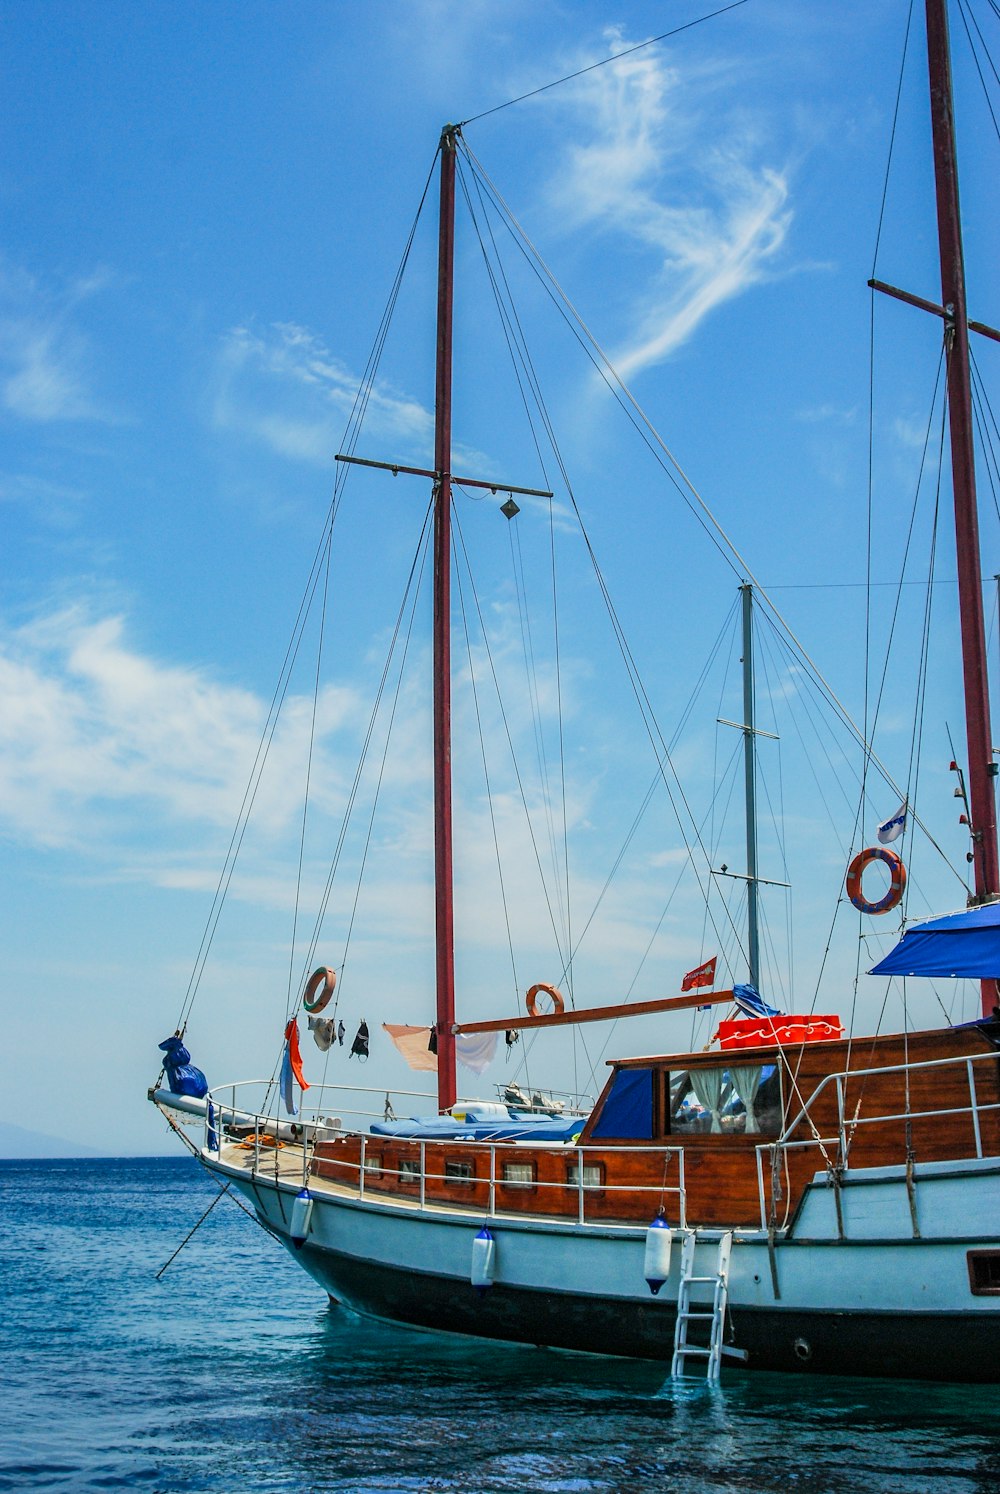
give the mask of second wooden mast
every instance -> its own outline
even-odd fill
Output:
[[[435,408],[433,667],[436,980],[436,1022],[439,1110],[449,1110],[457,1100],[454,1027],[455,1011],[451,750],[451,655],[450,640],[452,350],[456,152],[458,126],[444,128],[440,143],[440,198]]]
[[[975,890],[975,902],[988,902],[1000,894],[994,781],[997,770],[992,748],[974,459],[969,347],[946,0],[926,0],[927,39],[943,308],[946,324],[949,411],[966,713]],[[996,1000],[996,983],[983,982],[983,1011],[988,1015]]]

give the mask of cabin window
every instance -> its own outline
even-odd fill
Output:
[[[604,1168],[602,1163],[584,1163],[582,1170],[582,1184],[584,1189],[600,1189],[604,1182]],[[578,1188],[580,1181],[580,1167],[578,1163],[570,1163],[567,1169],[567,1183],[574,1188]]]
[[[780,1133],[782,1117],[780,1070],[774,1063],[718,1067],[698,1067],[686,1072],[670,1074],[668,1132],[682,1136],[705,1134],[736,1134],[772,1136]]]
[[[400,1159],[399,1164],[399,1179],[401,1184],[416,1184],[420,1182],[421,1172],[419,1159]]]
[[[446,1160],[444,1166],[444,1176],[446,1183],[465,1185],[470,1184],[474,1177],[473,1162],[466,1160]]]
[[[382,1175],[382,1158],[381,1154],[369,1154],[365,1155],[364,1166],[364,1172],[366,1177],[377,1177]]]
[[[1000,1250],[973,1250],[967,1252],[967,1258],[970,1286],[973,1295],[1000,1295]]]
[[[514,1189],[527,1189],[535,1187],[536,1177],[536,1168],[533,1162],[503,1162],[502,1175],[502,1182],[504,1187]]]

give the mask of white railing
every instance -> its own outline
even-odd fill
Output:
[[[253,1155],[252,1169],[309,1181],[317,1142],[351,1136],[360,1139],[359,1161],[331,1158],[344,1173],[343,1184],[362,1198],[374,1181],[365,1164],[374,1148],[406,1142],[419,1149],[415,1195],[394,1186],[391,1193],[375,1188],[381,1198],[414,1199],[421,1209],[427,1208],[427,1182],[454,1188],[454,1205],[460,1206],[462,1189],[485,1188],[488,1217],[498,1213],[498,1188],[509,1197],[524,1191],[525,1208],[507,1203],[502,1212],[551,1219],[552,1215],[530,1208],[529,1192],[576,1193],[576,1222],[615,1228],[615,1222],[587,1216],[587,1196],[648,1195],[655,1212],[665,1195],[676,1196],[678,1225],[686,1228],[687,1210],[683,1145],[582,1148],[567,1144],[555,1147],[530,1140],[465,1142],[455,1160],[466,1160],[470,1144],[477,1158],[489,1154],[489,1177],[460,1178],[448,1173],[427,1173],[426,1160],[427,1139],[366,1135],[369,1121],[392,1119],[414,1099],[436,1108],[436,1096],[425,1092],[333,1085],[310,1087],[311,1102],[295,1119],[279,1119],[276,1087],[272,1081],[245,1081],[216,1088],[208,1095],[214,1109],[216,1137],[243,1133],[243,1143]],[[982,1116],[1000,1110],[1000,1102],[981,1102],[976,1088],[975,1065],[1000,1062],[1000,1053],[988,1049],[980,1054],[839,1071],[823,1078],[778,1136],[755,1146],[761,1228],[767,1230],[770,1213],[766,1172],[783,1165],[784,1154],[813,1147],[826,1168],[847,1166],[854,1134],[860,1127],[968,1115],[974,1157],[984,1157]],[[929,1074],[963,1066],[969,1103],[913,1110],[904,1106],[881,1113],[847,1115],[847,1089],[893,1074]],[[603,1176],[599,1183],[585,1181],[584,1167],[594,1165],[596,1150],[602,1158],[618,1153],[663,1159],[663,1184],[616,1183]],[[541,1154],[556,1154],[577,1167],[575,1183],[537,1178],[521,1184],[503,1181],[502,1160],[527,1160],[535,1147]],[[836,1133],[796,1136],[832,1085],[836,1092]],[[677,1183],[665,1184],[671,1158],[677,1158]],[[451,1145],[450,1137],[432,1138],[431,1146]],[[206,1145],[211,1147],[210,1126],[206,1122]],[[434,1198],[434,1208],[452,1201]],[[280,1156],[277,1142],[290,1149]],[[476,1100],[458,1101],[474,1109]]]
[[[451,1138],[425,1139],[373,1135],[344,1121],[345,1114],[363,1121],[386,1119],[386,1107],[395,1113],[394,1099],[436,1100],[435,1096],[417,1092],[331,1085],[314,1087],[320,1104],[313,1103],[293,1119],[278,1118],[274,1084],[267,1081],[242,1081],[214,1088],[208,1095],[212,1108],[206,1120],[206,1149],[213,1150],[237,1140],[251,1155],[251,1170],[305,1183],[315,1181],[316,1142],[357,1137],[360,1146],[358,1161],[333,1156],[320,1159],[334,1165],[344,1176],[333,1179],[365,1198],[366,1189],[389,1201],[413,1200],[422,1211],[428,1207],[427,1183],[454,1189],[454,1206],[462,1207],[462,1193],[485,1189],[487,1217],[503,1214],[552,1220],[567,1217],[561,1207],[557,1215],[530,1208],[530,1194],[574,1195],[576,1224],[604,1228],[635,1228],[635,1224],[595,1217],[586,1205],[596,1197],[649,1195],[650,1218],[668,1197],[677,1201],[671,1212],[680,1228],[686,1227],[687,1213],[683,1146],[639,1147],[645,1156],[654,1154],[662,1161],[661,1183],[645,1184],[587,1180],[585,1168],[595,1166],[594,1152],[588,1148],[540,1143],[539,1149],[546,1157],[555,1154],[577,1173],[574,1182],[538,1178],[532,1140],[465,1142],[456,1152],[456,1160],[465,1161],[472,1145],[477,1159],[489,1154],[489,1176],[462,1177],[427,1170],[427,1147],[451,1146]],[[391,1192],[379,1190],[369,1167],[375,1149],[402,1143],[417,1148],[414,1194],[394,1186]],[[529,1181],[504,1181],[504,1161],[534,1161],[537,1174]],[[381,1109],[335,1106],[323,1097],[372,1096],[385,1096]],[[524,1194],[526,1207],[498,1205],[498,1189],[512,1197]],[[637,1147],[600,1146],[601,1158],[614,1153],[635,1155]],[[433,1208],[449,1207],[452,1198],[436,1197],[430,1201]],[[671,1159],[676,1159],[677,1182],[667,1182]],[[474,1111],[477,1101],[457,1101],[456,1108],[466,1104]],[[255,1098],[267,1105],[263,1112],[254,1107]]]
[[[462,1204],[461,1191],[487,1190],[487,1215],[492,1218],[502,1214],[552,1219],[552,1213],[511,1205],[498,1209],[497,1191],[526,1195],[545,1191],[576,1195],[576,1223],[616,1227],[615,1221],[604,1218],[587,1219],[587,1197],[626,1194],[632,1199],[636,1194],[649,1195],[651,1211],[655,1213],[667,1195],[677,1198],[677,1227],[686,1228],[686,1190],[684,1180],[684,1149],[680,1147],[642,1147],[644,1156],[654,1154],[664,1161],[662,1181],[654,1184],[610,1183],[604,1176],[598,1181],[586,1181],[585,1168],[595,1166],[594,1151],[588,1148],[565,1145],[556,1149],[545,1146],[543,1156],[555,1154],[576,1172],[576,1181],[547,1180],[536,1175],[529,1181],[504,1181],[503,1161],[531,1162],[532,1142],[465,1142],[455,1160],[467,1161],[467,1146],[474,1146],[477,1160],[489,1151],[489,1176],[461,1176],[427,1171],[427,1146],[440,1147],[443,1142],[412,1139],[408,1144],[418,1147],[417,1198],[421,1210],[427,1207],[426,1183],[431,1182],[455,1188],[455,1205]],[[366,1166],[375,1147],[405,1139],[362,1135],[359,1161],[324,1157],[350,1176],[357,1173],[357,1195],[363,1198],[373,1175]],[[610,1153],[635,1154],[636,1147],[600,1146],[601,1160]],[[666,1182],[670,1159],[676,1159],[678,1182]],[[409,1197],[394,1187],[389,1198]],[[448,1201],[438,1197],[432,1201],[436,1207],[447,1206]],[[370,1189],[383,1198],[388,1195],[376,1187]],[[634,1228],[634,1223],[616,1226]]]
[[[988,1050],[979,1054],[839,1071],[824,1077],[777,1138],[756,1148],[761,1227],[767,1229],[769,1213],[764,1167],[780,1166],[784,1153],[814,1148],[827,1169],[847,1168],[855,1131],[862,1127],[928,1119],[938,1120],[952,1115],[968,1115],[975,1158],[983,1159],[981,1115],[1000,1110],[1000,1102],[981,1102],[976,1089],[974,1065],[1000,1062],[1000,1051]],[[969,1105],[935,1106],[929,1109],[900,1108],[882,1113],[847,1116],[846,1091],[849,1084],[857,1090],[866,1080],[894,1074],[911,1075],[964,1067],[969,1096]],[[796,1139],[793,1134],[804,1124],[811,1123],[812,1113],[822,1095],[832,1086],[836,1087],[837,1129],[835,1135],[814,1134]],[[908,1159],[902,1154],[898,1165],[903,1165]]]
[[[809,1117],[820,1096],[833,1084],[837,1088],[838,1131],[835,1137],[823,1138],[823,1145],[837,1145],[846,1164],[854,1131],[859,1126],[959,1114],[969,1115],[977,1157],[983,1157],[980,1114],[1000,1109],[1000,1102],[980,1103],[975,1087],[974,1064],[986,1062],[1000,1063],[1000,1051],[988,1050],[979,1054],[839,1071],[825,1076],[776,1140],[778,1146],[820,1145],[816,1137],[801,1141],[791,1141],[792,1135]],[[964,1066],[969,1092],[969,1105],[938,1107],[919,1111],[905,1108],[878,1115],[858,1115],[845,1119],[845,1091],[847,1085],[896,1073],[911,1075]]]

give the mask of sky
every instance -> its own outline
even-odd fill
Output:
[[[874,739],[877,755],[935,837],[906,840],[911,918],[963,904],[966,844],[948,761],[965,753],[957,676],[953,540],[946,506],[938,524],[926,695],[920,658],[937,474],[939,323],[866,289],[870,275],[939,299],[921,15],[901,78],[906,0],[846,0],[836,7],[753,0],[697,25],[709,5],[581,0],[418,0],[17,4],[1,0],[3,117],[0,127],[0,503],[5,559],[0,587],[0,994],[4,1024],[1,1121],[117,1154],[169,1151],[174,1143],[144,1095],[180,1014],[332,496],[348,421],[445,124],[462,121],[464,142],[743,560],[709,534],[625,418],[508,234],[494,225],[570,486],[525,419],[472,221],[460,210],[456,259],[455,470],[555,492],[523,503],[515,536],[493,494],[459,493],[456,508],[471,570],[455,603],[456,908],[459,1012],[470,1019],[514,1013],[534,980],[570,980],[579,1005],[676,994],[683,973],[717,952],[729,979],[743,979],[741,884],[716,878],[712,916],[682,877],[689,853],[662,786],[627,840],[658,767],[573,510],[574,500],[649,701],[714,869],[744,867],[739,734],[716,720],[742,720],[735,588],[752,576],[856,721],[865,718],[865,550],[872,488],[871,717],[899,596]],[[324,625],[311,613],[186,1032],[194,1059],[216,1084],[271,1074],[336,847],[344,842],[315,957],[341,971],[338,1018],[373,1032],[369,1065],[304,1048],[312,1080],[411,1089],[428,1087],[392,1051],[379,1024],[433,1020],[428,594],[418,546],[429,494],[420,479],[354,471],[338,497]],[[903,993],[856,974],[894,941],[899,917],[862,921],[842,908],[845,865],[899,801],[875,771],[858,821],[861,751],[821,708],[806,665],[781,645],[764,606],[758,680],[760,757],[767,993],[785,1008],[838,1012],[860,1032],[903,1022]],[[355,450],[370,459],[427,467],[433,460],[435,186],[431,186]],[[995,128],[956,13],[955,64],[970,316],[998,326]],[[715,1018],[673,1017],[531,1046],[530,1083],[600,1090],[607,1056],[708,1042]],[[421,577],[402,670],[397,649],[347,831],[344,818],[395,620],[414,560]],[[975,1015],[976,990],[915,991],[905,1014],[917,1026]],[[996,498],[981,476],[983,577],[999,569]],[[553,89],[534,90],[668,30],[677,34]],[[972,4],[993,56],[1000,54],[996,16]],[[524,702],[526,626],[530,629],[534,715]],[[517,1071],[499,1056],[473,1092]],[[997,364],[988,343],[975,351],[987,386]],[[985,602],[996,656],[996,608],[991,580]]]

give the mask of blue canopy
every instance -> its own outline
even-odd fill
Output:
[[[868,973],[875,975],[932,976],[987,979],[1000,977],[1000,901],[927,920],[910,928],[896,947]]]

